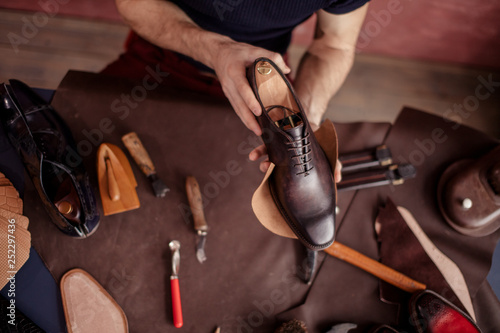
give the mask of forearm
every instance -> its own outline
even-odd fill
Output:
[[[226,43],[230,43],[233,41],[228,37],[207,31],[199,27],[176,5],[168,1],[146,0],[116,0],[117,8],[125,21],[139,35],[150,42],[160,47],[178,52],[184,54],[213,68],[216,48],[221,47]]]
[[[368,5],[366,4],[350,13],[339,15],[330,14],[322,10],[317,13],[317,26],[314,40],[302,60],[297,74],[295,87],[311,122],[318,125],[327,107],[329,101],[338,90],[344,81],[351,68],[353,63],[357,38],[367,11]]]
[[[338,48],[334,48],[324,45],[320,42],[314,42],[302,58],[295,81],[295,88],[303,106],[307,113],[309,121],[317,125],[320,123],[330,100],[336,93],[343,83],[352,66],[354,57],[354,48],[348,48],[342,49]]]

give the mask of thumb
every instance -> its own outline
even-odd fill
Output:
[[[288,67],[283,58],[280,54],[276,53],[271,53],[271,56],[270,54],[269,59],[273,61],[281,70],[284,74],[286,74],[290,73],[291,69]]]

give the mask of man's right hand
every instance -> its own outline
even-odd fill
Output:
[[[237,114],[245,125],[257,135],[261,135],[262,132],[254,116],[261,114],[261,109],[246,78],[246,68],[252,64],[258,57],[267,57],[277,64],[284,73],[289,73],[290,69],[286,65],[281,55],[252,45],[237,42],[226,36],[205,30],[196,25],[178,6],[169,1],[145,0],[115,0],[119,11],[123,18],[131,27],[134,31],[147,40],[160,47],[184,54],[206,65],[214,70],[222,86],[224,92]]]
[[[254,94],[248,82],[246,75],[246,70],[257,58],[262,57],[268,58],[277,64],[280,69],[286,74],[290,72],[289,68],[285,63],[281,55],[258,47],[252,46],[248,44],[236,42],[229,39],[215,45],[212,54],[212,59],[209,65],[215,71],[224,92],[236,113],[247,127],[257,135],[261,135],[262,131],[255,118],[261,114],[261,107]]]

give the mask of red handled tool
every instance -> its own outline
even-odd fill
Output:
[[[181,302],[179,283],[178,277],[178,273],[180,261],[180,255],[179,251],[180,247],[180,241],[174,240],[169,243],[170,250],[172,251],[172,273],[170,277],[173,315],[174,326],[178,328],[183,327],[183,322]]]

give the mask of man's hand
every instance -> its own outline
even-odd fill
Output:
[[[262,133],[254,115],[258,116],[261,112],[261,108],[252,91],[246,78],[246,67],[252,64],[258,57],[267,57],[277,64],[285,74],[290,72],[281,55],[252,45],[237,42],[228,37],[202,29],[193,22],[180,8],[170,1],[144,0],[116,0],[118,10],[126,22],[141,36],[157,46],[184,54],[206,65],[214,70],[222,86],[224,92],[237,114],[245,125],[257,135]]]
[[[265,57],[271,60],[286,74],[290,72],[281,55],[264,49],[252,46],[248,44],[235,42],[231,40],[227,40],[213,46],[211,53],[212,56],[207,65],[214,69],[224,92],[236,113],[247,127],[257,135],[261,136],[262,130],[254,117],[261,114],[262,110],[250,86],[246,77],[246,68],[252,64],[254,60],[260,57]]]

